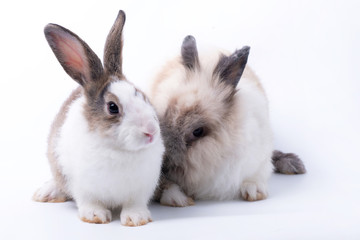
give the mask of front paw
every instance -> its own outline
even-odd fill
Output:
[[[191,206],[195,204],[194,200],[183,193],[180,188],[177,184],[171,184],[169,187],[163,190],[160,200],[160,204],[167,206],[176,207],[182,207]]]
[[[83,206],[79,207],[79,216],[81,220],[88,223],[103,224],[109,223],[111,220],[111,211],[102,207],[98,206],[94,206],[88,205],[90,206]]]
[[[131,227],[144,225],[152,221],[150,213],[148,209],[147,208],[141,209],[124,208],[121,212],[120,219],[122,225]]]
[[[35,192],[33,196],[33,200],[39,202],[48,202],[55,203],[64,202],[68,200],[68,197],[57,188],[54,181],[53,180],[49,180],[51,181],[46,182],[42,187]]]
[[[258,184],[254,182],[244,182],[241,186],[240,193],[241,191],[241,196],[244,200],[249,201],[254,201],[263,200],[267,198],[267,192],[265,186],[262,184]]]

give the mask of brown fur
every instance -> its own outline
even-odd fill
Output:
[[[123,114],[123,108],[117,97],[111,93],[105,91],[94,101],[93,99],[89,104],[84,105],[84,114],[89,124],[89,130],[91,131],[98,130],[106,135],[107,131],[115,124],[120,124],[122,120]],[[118,106],[119,110],[119,114],[115,115],[109,114],[107,108],[107,103],[111,101],[114,102]]]
[[[83,92],[81,87],[76,88],[64,103],[61,108],[54,121],[51,127],[50,133],[48,139],[48,146],[47,155],[50,165],[51,169],[56,185],[63,193],[68,194],[66,188],[66,179],[62,172],[58,163],[57,157],[55,153],[55,148],[57,145],[58,135],[61,128],[65,121],[68,110],[72,103],[77,99],[82,96]]]
[[[119,78],[123,78],[122,63],[122,53],[123,41],[122,32],[124,24],[126,19],[124,11],[119,11],[117,18],[111,29],[109,33],[105,44],[104,53],[104,66],[109,74],[118,76]]]

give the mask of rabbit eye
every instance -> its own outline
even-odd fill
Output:
[[[200,127],[196,129],[193,131],[193,136],[197,138],[199,138],[203,136],[204,136],[204,128],[202,127]]]
[[[190,147],[194,144],[193,143],[200,139],[204,138],[204,137],[208,136],[209,132],[209,128],[206,126],[202,126],[204,127],[199,127],[193,130],[190,134],[185,136],[186,147]]]
[[[108,105],[108,110],[111,115],[115,115],[119,113],[119,109],[117,105],[113,102],[109,102]]]

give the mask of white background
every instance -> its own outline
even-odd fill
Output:
[[[0,188],[1,192],[0,209],[0,239],[223,239],[360,239],[360,173],[359,169],[360,103],[360,5],[359,1],[285,1],[248,0],[226,1],[111,1],[32,1],[2,1],[0,8],[0,74]],[[250,203],[243,201],[219,202],[197,202],[197,206],[185,208],[170,208],[154,204],[150,206],[154,222],[139,228],[122,227],[118,218],[106,225],[96,225],[80,222],[74,203],[46,204],[32,202],[31,197],[34,191],[51,176],[45,155],[47,134],[51,123],[62,102],[77,85],[65,73],[53,55],[43,35],[43,27],[49,22],[60,24],[72,30],[85,40],[101,58],[105,39],[119,9],[123,9],[127,15],[127,21],[125,25],[124,70],[129,80],[144,89],[161,65],[169,58],[179,53],[182,40],[188,33],[195,36],[201,52],[202,46],[214,46],[232,51],[245,45],[251,45],[249,63],[261,78],[270,100],[271,117],[277,149],[298,153],[305,163],[308,171],[305,175],[295,176],[273,175],[270,180],[270,197],[264,201]]]

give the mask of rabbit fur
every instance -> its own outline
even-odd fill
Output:
[[[120,11],[107,39],[104,52],[104,67],[96,55],[85,42],[72,32],[58,25],[50,24],[45,27],[45,35],[51,48],[65,71],[80,85],[70,96],[63,105],[52,126],[48,141],[48,156],[53,178],[35,193],[33,199],[42,202],[61,202],[72,199],[77,203],[80,220],[91,223],[109,223],[112,218],[112,210],[121,208],[120,220],[123,225],[130,226],[144,225],[152,220],[147,206],[157,185],[160,173],[164,147],[160,132],[159,122],[154,109],[145,95],[125,78],[122,69],[122,48],[123,42],[122,32],[125,21],[125,15],[124,11]]]
[[[169,61],[157,75],[151,85],[149,96],[157,111],[159,118],[166,150],[164,156],[161,184],[155,197],[161,204],[180,207],[194,204],[194,200],[229,200],[242,198],[249,201],[261,200],[267,197],[267,182],[272,171],[273,139],[269,117],[268,101],[264,90],[258,78],[252,70],[246,66],[250,48],[246,46],[231,54],[224,52],[215,52],[199,55],[194,36],[187,36],[182,43],[181,56]],[[295,155],[287,156],[286,164],[294,160]],[[278,154],[277,162],[281,168],[284,164],[278,161],[283,157]],[[298,158],[294,161],[303,163]]]

